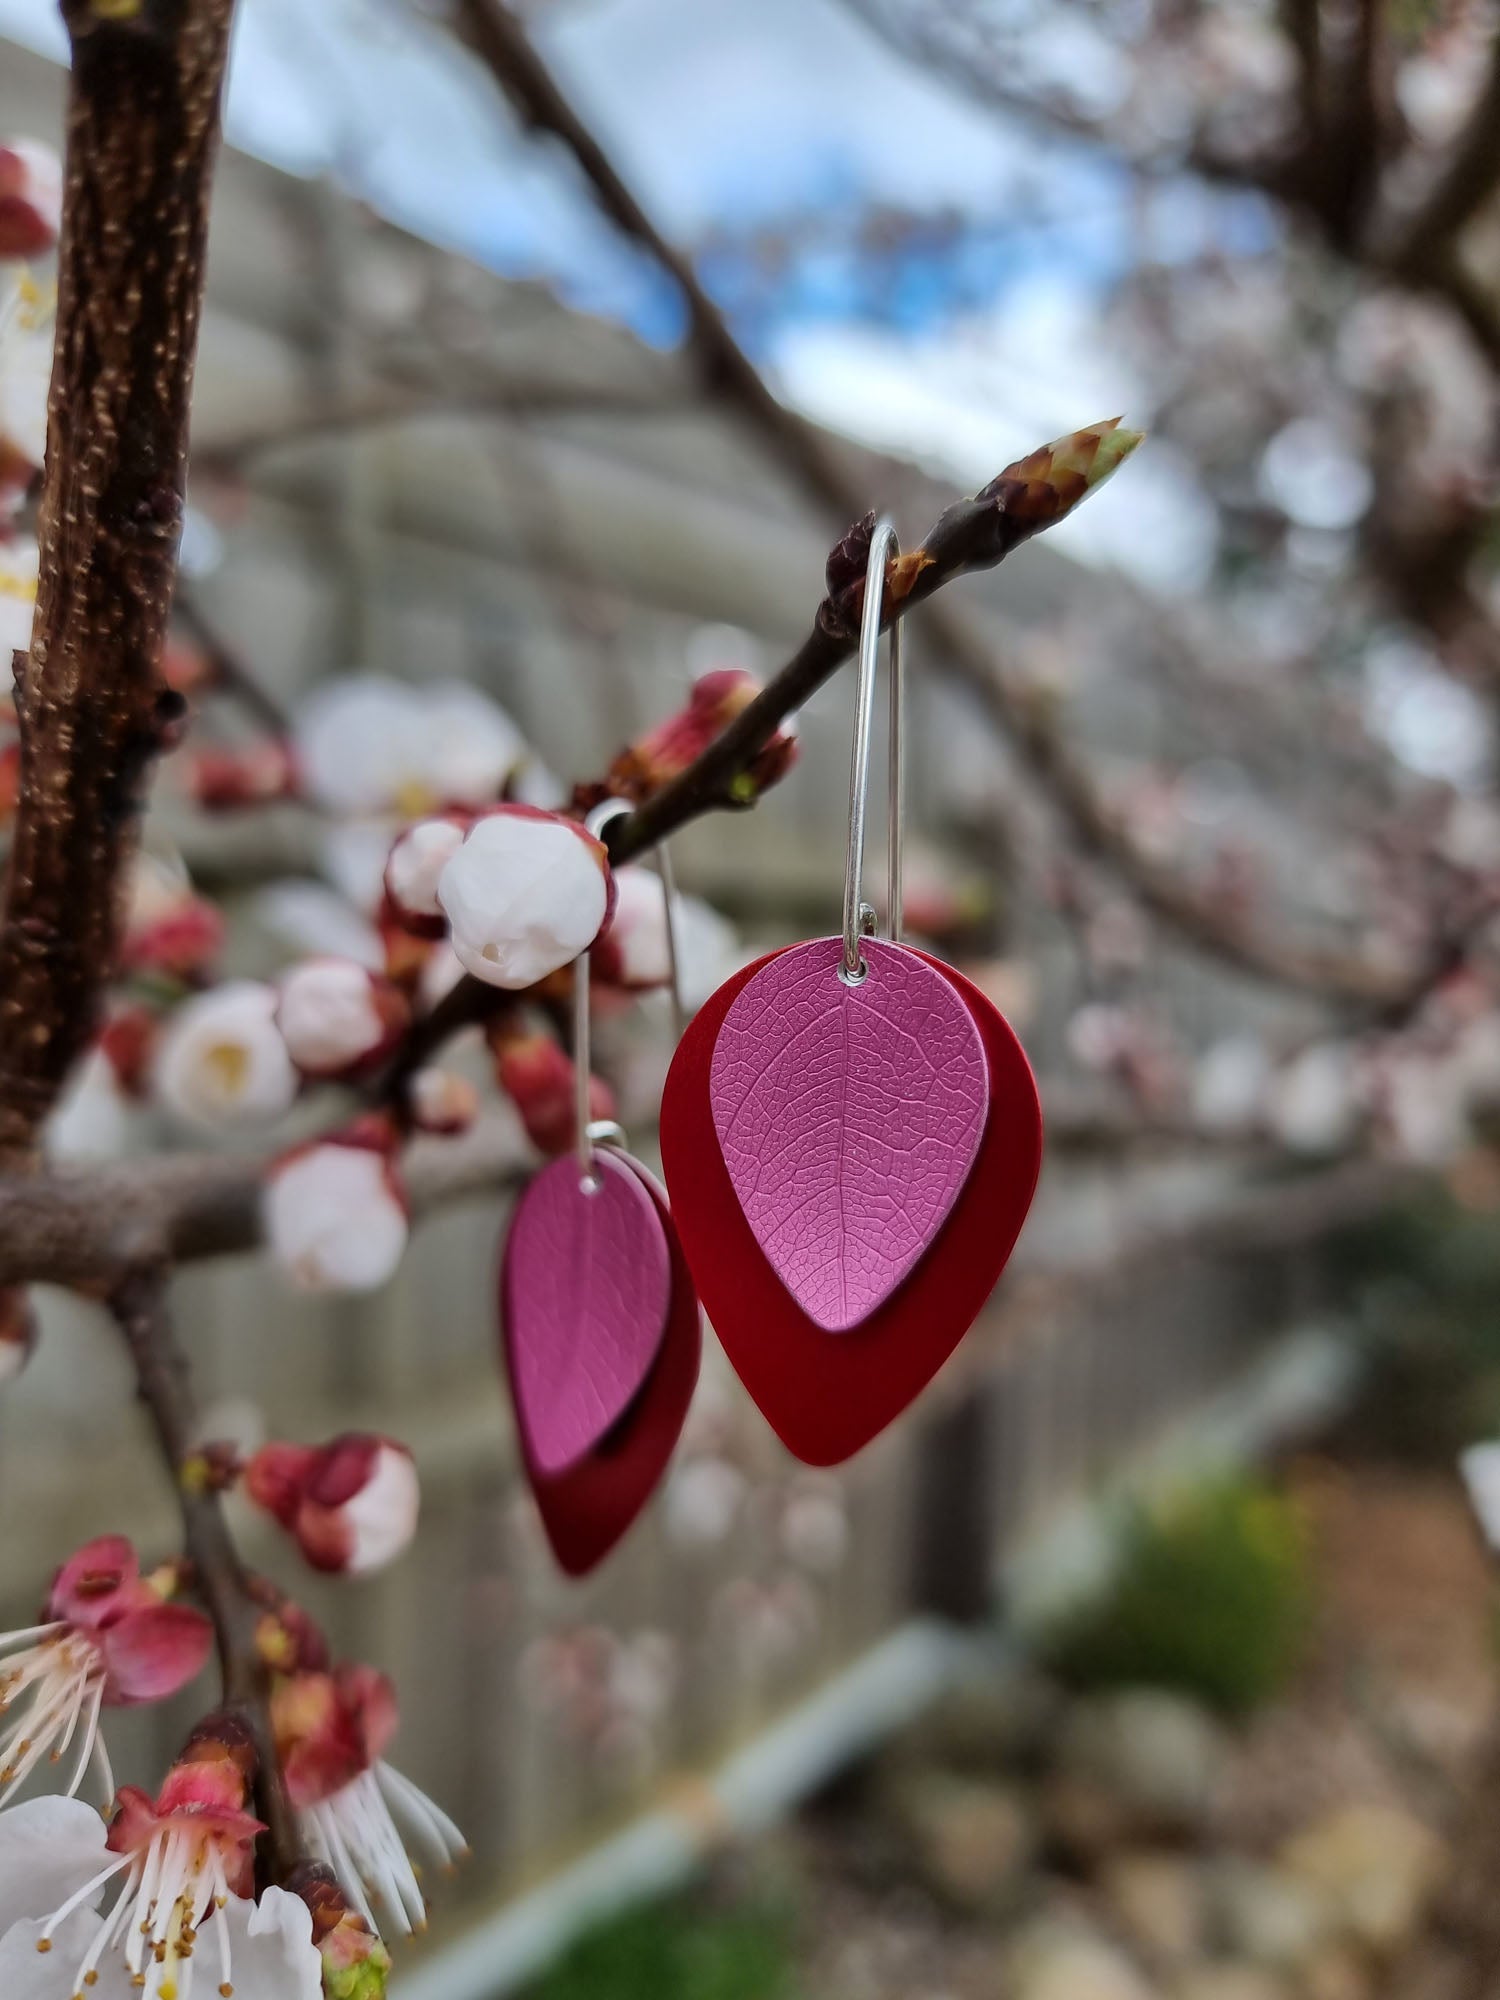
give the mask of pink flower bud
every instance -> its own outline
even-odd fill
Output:
[[[17,139],[0,148],[0,258],[14,259],[38,256],[54,248],[61,226],[62,204],[62,165],[54,149],[33,140]]]
[[[419,1508],[419,1485],[411,1455],[404,1446],[380,1436],[350,1433],[317,1450],[272,1443],[254,1455],[244,1473],[247,1493],[294,1536],[307,1562],[321,1571],[363,1576],[386,1566],[407,1547],[415,1531]]]
[[[265,1191],[264,1210],[267,1243],[273,1259],[301,1291],[360,1291],[376,1290],[394,1274],[409,1235],[407,1204],[391,1152],[391,1135],[369,1132],[362,1126],[287,1153],[270,1170]]]
[[[395,917],[424,936],[435,937],[443,935],[443,913],[438,891],[442,870],[463,844],[468,823],[464,818],[453,816],[417,822],[398,837],[391,850],[385,872],[385,891]]]
[[[429,1067],[418,1072],[411,1080],[408,1090],[408,1100],[414,1124],[419,1131],[438,1136],[452,1136],[468,1130],[479,1111],[479,1094],[473,1083],[452,1071]]]
[[[252,1124],[273,1119],[289,1109],[298,1089],[298,1076],[276,1022],[277,995],[272,987],[253,981],[234,981],[210,989],[179,1006],[167,1024],[155,1067],[155,1091],[166,1107],[187,1121],[205,1127]]]
[[[654,870],[639,866],[625,866],[615,871],[616,902],[611,919],[592,950],[592,966],[600,982],[638,991],[669,984],[671,973],[663,883]]]
[[[617,756],[605,779],[609,791],[639,800],[661,789],[696,760],[762,690],[754,675],[738,667],[709,671],[695,680],[687,706],[649,731]],[[749,804],[788,772],[797,755],[795,725],[785,719],[735,784],[740,803]]]
[[[344,1077],[377,1065],[393,1051],[410,1022],[410,1005],[396,986],[351,960],[323,956],[303,961],[281,977],[276,1021],[293,1063],[308,1077]]]
[[[272,738],[240,749],[206,749],[198,751],[188,763],[185,786],[194,802],[207,811],[226,811],[258,806],[298,796],[299,777],[292,746]]]
[[[591,945],[608,918],[612,899],[611,875],[604,847],[577,823],[533,808],[504,807],[479,819],[440,872],[438,896],[449,922],[453,950],[467,971],[488,983],[513,990],[528,988],[568,963]]]
[[[528,1136],[540,1152],[556,1156],[566,1152],[575,1142],[574,1065],[567,1053],[545,1032],[523,1030],[504,1023],[493,1038],[497,1082],[515,1103]],[[590,1077],[590,1119],[611,1120],[617,1115],[614,1095],[603,1078]]]
[[[195,896],[185,898],[176,910],[128,933],[122,951],[122,969],[132,972],[158,973],[180,980],[200,979],[218,960],[226,936],[223,916],[213,904]]]

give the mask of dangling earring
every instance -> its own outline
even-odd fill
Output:
[[[882,519],[874,528],[865,577],[841,933],[774,952],[728,980],[697,1015],[678,1046],[663,1098],[661,1145],[678,1228],[706,1313],[750,1392],[790,1450],[812,1463],[835,1463],[861,1448],[921,1390],[971,1324],[1007,1261],[1032,1199],[1041,1158],[1041,1113],[1034,1079],[1016,1037],[987,998],[952,969],[901,941],[902,683],[899,625],[892,627],[887,939],[878,939],[862,887],[869,756],[887,558],[899,551],[893,526]]]
[[[527,1476],[557,1560],[570,1575],[589,1571],[618,1542],[654,1490],[676,1444],[696,1383],[701,1351],[701,1315],[691,1275],[677,1238],[665,1189],[626,1149],[625,1134],[615,1122],[590,1120],[590,959],[586,952],[575,962],[572,1010],[576,1129],[573,1152],[542,1169],[520,1197],[506,1235],[499,1284],[502,1346]],[[664,873],[674,1010],[679,1008],[674,914]],[[628,806],[612,800],[589,817],[591,833]]]

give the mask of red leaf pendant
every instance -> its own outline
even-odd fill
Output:
[[[662,1101],[661,1142],[674,1219],[708,1318],[751,1396],[789,1450],[809,1464],[834,1464],[855,1454],[908,1406],[952,1352],[981,1309],[1013,1249],[1034,1194],[1042,1153],[1041,1109],[1031,1068],[1012,1030],[985,996],[965,978],[911,947],[871,946],[866,953],[904,953],[933,969],[962,1004],[977,1032],[987,1074],[987,1110],[970,1167],[936,1232],[871,1312],[844,1331],[832,1332],[811,1317],[777,1274],[753,1232],[726,1160],[715,1116],[713,1070],[719,1035],[738,997],[763,969],[792,954],[771,954],[727,981],[691,1022],[672,1064]],[[768,1063],[780,1039],[765,1023],[762,1035]],[[842,941],[822,940],[833,968]],[[900,1173],[888,1179],[893,1201],[899,1201]]]
[[[688,1265],[671,1218],[665,1189],[635,1160],[619,1156],[648,1191],[662,1224],[670,1256],[671,1298],[664,1336],[648,1375],[635,1398],[610,1431],[568,1470],[550,1477],[538,1471],[522,1437],[523,1461],[548,1541],[561,1568],[572,1577],[582,1576],[599,1564],[620,1541],[655,1491],[675,1448],[696,1386],[701,1354],[701,1314]]]
[[[556,1475],[583,1457],[617,1423],[645,1381],[662,1341],[671,1303],[670,1253],[662,1218],[648,1189],[620,1155],[601,1148],[593,1158],[593,1189],[585,1188],[576,1159],[564,1156],[541,1170],[526,1188],[513,1215],[502,1258],[500,1296],[504,1349],[517,1419],[531,1461],[543,1474]]]

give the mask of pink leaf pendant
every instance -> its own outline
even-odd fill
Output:
[[[923,959],[899,946],[864,940],[867,976],[855,986],[839,978],[843,940],[828,937],[779,953],[755,973],[731,1004],[713,1045],[709,1101],[726,1168],[751,1232],[771,1267],[810,1321],[828,1331],[845,1332],[863,1322],[901,1285],[940,1232],[973,1167],[988,1116],[989,1072],[979,1031],[954,987]]]
[[[535,1177],[517,1204],[504,1250],[500,1291],[505,1352],[516,1410],[529,1462],[543,1476],[559,1473],[585,1456],[621,1417],[650,1371],[666,1330],[672,1286],[670,1255],[661,1217],[644,1183],[629,1167],[602,1148],[592,1162],[597,1189],[586,1191],[575,1158],[559,1158]]]

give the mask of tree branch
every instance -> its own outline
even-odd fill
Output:
[[[16,703],[21,745],[21,788],[0,946],[0,1157],[26,1159],[71,1064],[88,1042],[118,942],[120,887],[140,783],[176,701],[158,682],[180,532],[190,389],[202,296],[208,200],[232,0],[146,0],[126,11],[63,0],[72,46],[56,340],[49,404],[48,447],[39,514],[40,576],[30,658],[17,655]]]
[[[270,1720],[267,1678],[256,1642],[260,1611],[225,1519],[219,1496],[196,1482],[187,1470],[200,1442],[186,1359],[174,1337],[167,1305],[165,1267],[137,1266],[114,1287],[109,1304],[134,1362],[139,1393],[147,1408],[177,1495],[183,1523],[184,1548],[216,1635],[225,1704],[246,1726],[257,1748],[256,1807],[267,1828],[264,1859],[270,1880],[281,1880],[302,1856],[295,1819],[282,1779]]]
[[[988,641],[946,607],[932,606],[925,626],[938,645],[938,668],[971,692],[1052,799],[1079,845],[1115,870],[1147,908],[1196,946],[1262,978],[1359,1006],[1388,1004],[1409,982],[1343,954],[1299,948],[1265,932],[1252,934],[1218,894],[1141,853],[1104,802],[1087,764],[1070,750],[1055,719],[997,667]],[[454,0],[457,26],[528,124],[563,141],[588,179],[606,216],[650,254],[681,291],[690,315],[689,346],[705,391],[739,407],[764,442],[806,490],[840,522],[861,514],[867,500],[821,434],[772,396],[686,260],[662,235],[618,173],[599,141],[565,98],[505,0]],[[622,860],[643,850],[699,812],[724,803],[724,785],[773,734],[774,730],[851,652],[816,626],[797,654],[695,767],[631,817],[609,828],[610,854]],[[926,599],[960,570],[940,563],[900,607]]]

